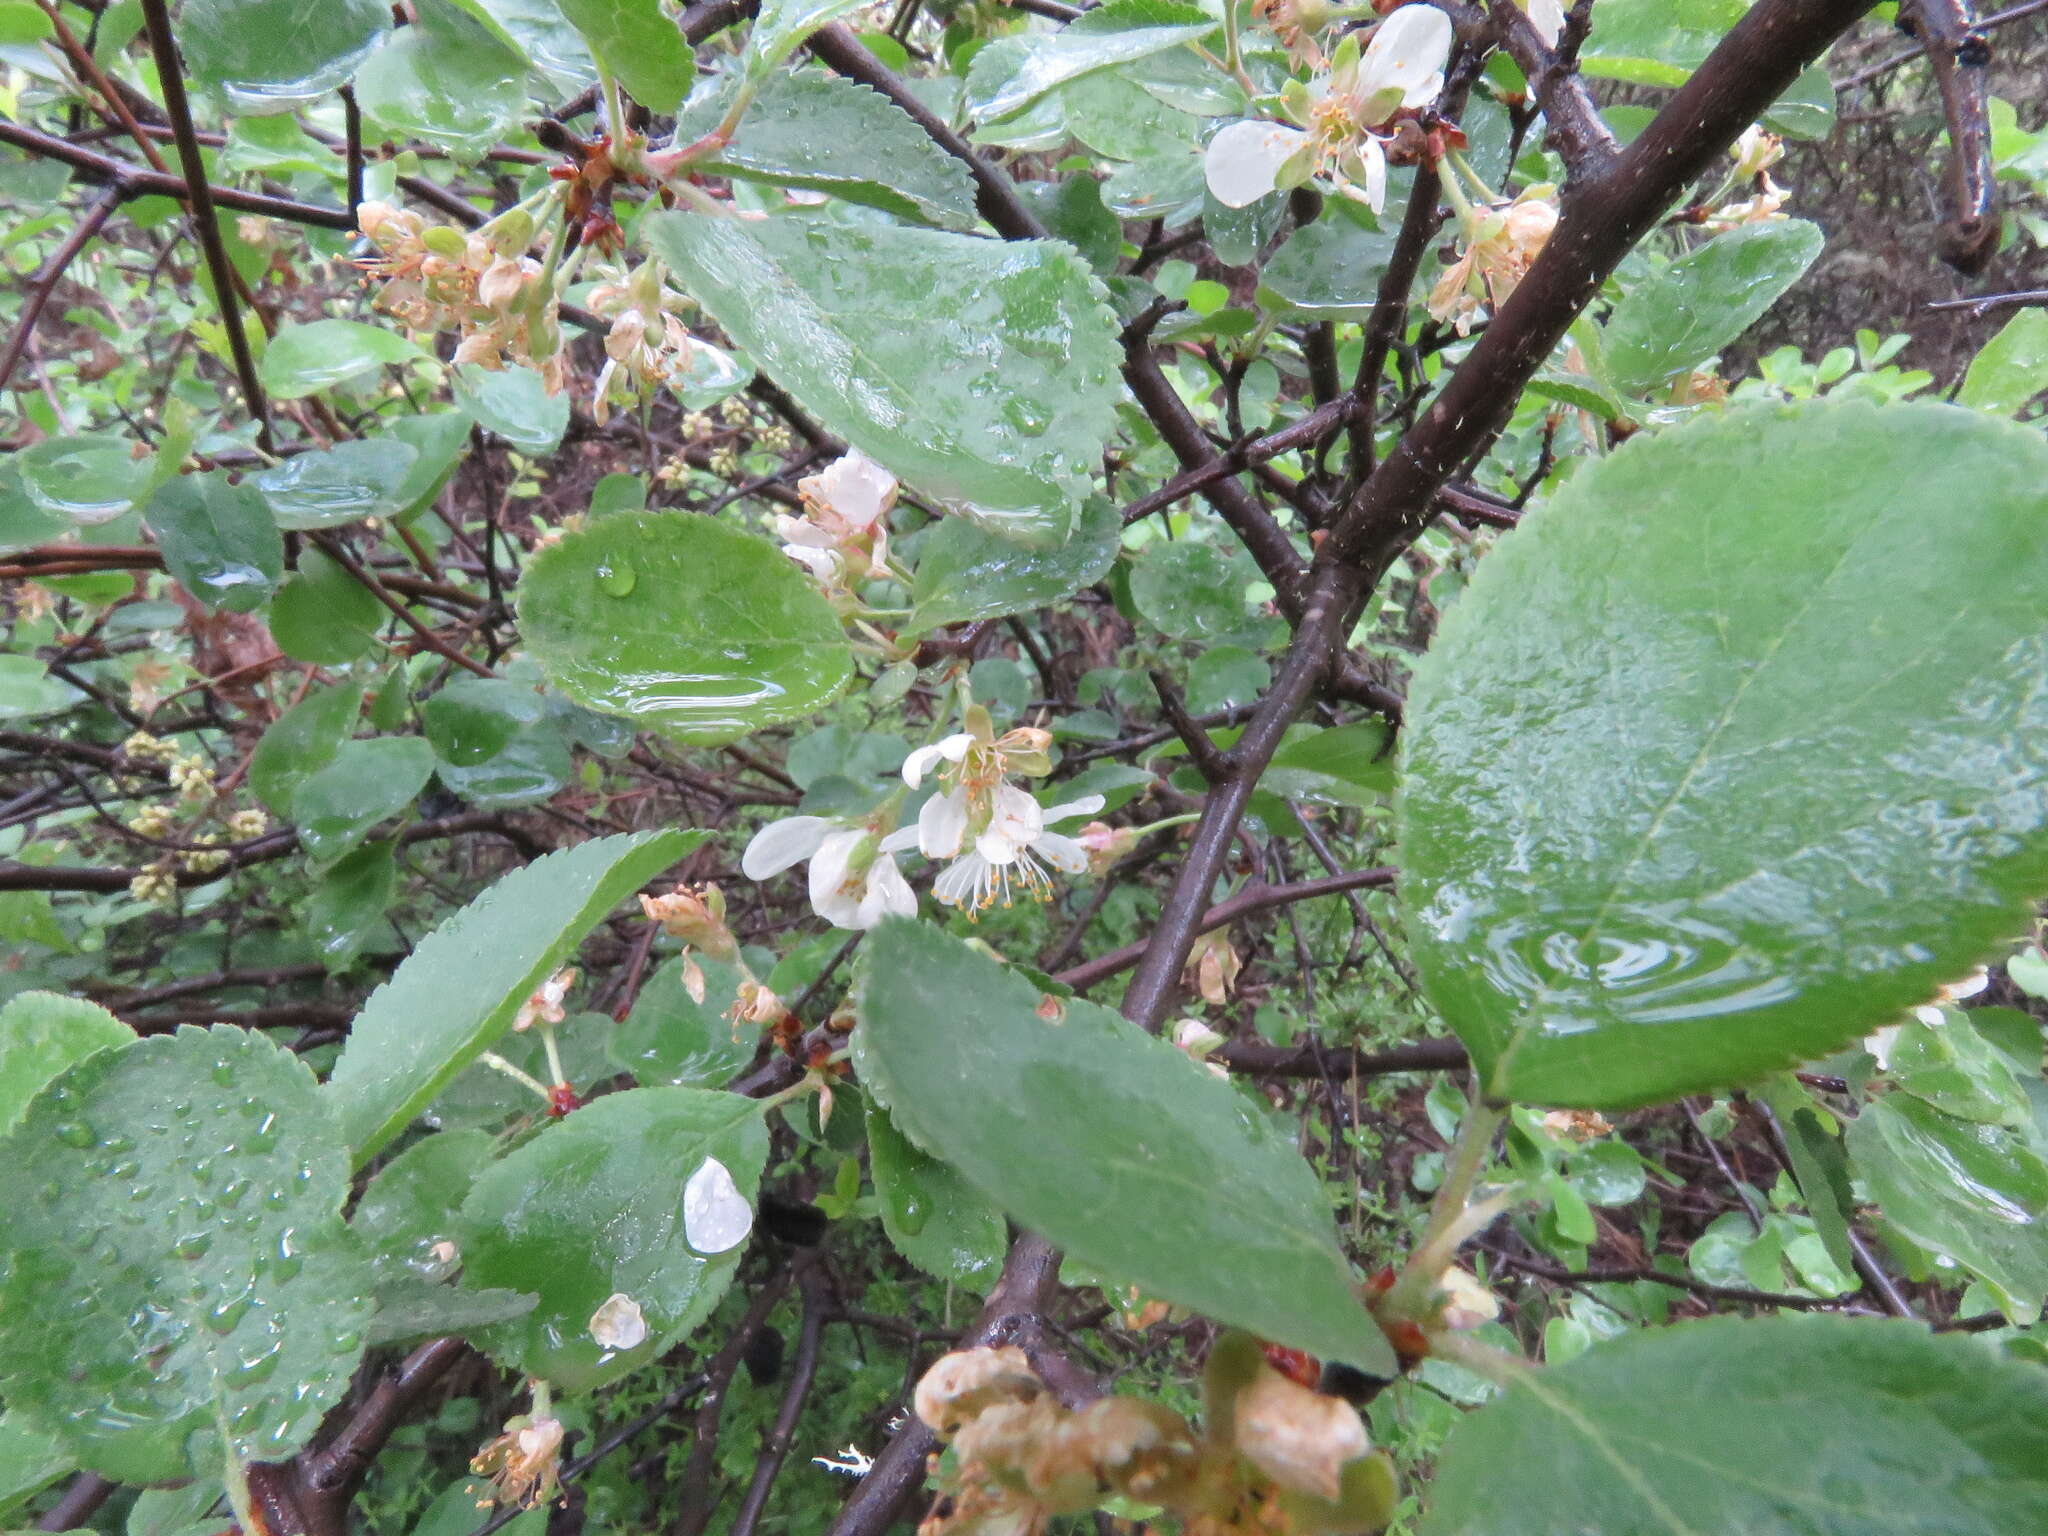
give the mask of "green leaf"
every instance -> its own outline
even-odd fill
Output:
[[[430,1281],[411,1274],[379,1283],[375,1292],[376,1309],[366,1333],[371,1347],[416,1342],[449,1335],[470,1335],[530,1314],[539,1301],[533,1294],[501,1289],[474,1289]]]
[[[424,511],[445,485],[469,443],[471,424],[468,414],[457,410],[405,416],[389,424],[391,435],[415,449],[415,459],[395,494],[402,518],[410,518]]]
[[[1313,799],[1331,803],[1372,804],[1396,787],[1391,730],[1381,721],[1370,722],[1301,733],[1286,741],[1275,754],[1259,786],[1292,799]]]
[[[760,222],[666,212],[645,220],[650,245],[753,361],[825,425],[927,497],[1024,541],[1058,543],[1099,462],[1122,390],[1116,328],[1102,289],[1072,249],[1056,242],[996,242],[942,231],[829,226],[786,217]]]
[[[703,165],[707,171],[749,181],[824,192],[904,218],[954,229],[973,229],[977,222],[974,181],[961,161],[939,148],[908,115],[874,90],[847,79],[810,72],[769,74],[730,144]],[[744,79],[734,70],[699,91],[678,120],[674,141],[688,144],[713,130],[729,107]]]
[[[763,0],[747,44],[745,67],[748,73],[758,78],[785,58],[814,31],[859,9],[861,0]]]
[[[526,61],[494,36],[493,30],[450,4],[421,4],[418,23],[396,31],[362,67],[355,87],[362,111],[403,139],[416,139],[465,157],[490,147],[518,123],[526,107]]]
[[[478,1177],[497,1157],[496,1138],[479,1129],[440,1132],[423,1138],[382,1168],[369,1183],[349,1220],[370,1254],[376,1281],[382,1285],[404,1277],[436,1281],[454,1272],[461,1262],[459,1251],[453,1260],[436,1251],[440,1244],[456,1244],[461,1234],[459,1211]]]
[[[391,25],[390,8],[380,0],[186,0],[179,17],[177,39],[192,79],[221,92],[233,112],[259,115],[287,111],[320,98],[346,82]]]
[[[54,36],[54,26],[49,17],[30,0],[8,0],[0,9],[0,46],[17,46],[32,45]],[[0,1488],[4,1488],[4,1478],[0,1478]]]
[[[224,472],[177,476],[158,489],[143,516],[163,553],[167,570],[199,603],[245,613],[261,606],[284,579],[284,544],[267,502],[252,485],[231,483]]]
[[[1055,31],[1000,38],[979,50],[969,68],[965,104],[972,117],[990,123],[1014,115],[1059,86],[1098,71],[1115,68],[1199,40],[1218,29],[1216,20],[1198,7],[1167,0],[1110,0]]]
[[[303,848],[314,865],[330,865],[361,843],[377,825],[407,809],[429,779],[434,767],[431,747],[419,737],[384,737],[341,742],[332,760],[297,784],[290,797]]]
[[[592,54],[607,66],[636,101],[657,115],[673,114],[688,93],[695,76],[695,59],[676,22],[665,12],[659,0],[556,0],[564,17],[579,30]]]
[[[394,437],[343,441],[330,448],[297,455],[274,467],[252,475],[244,482],[262,494],[278,527],[291,530],[323,529],[370,516],[389,516],[405,509],[404,490],[417,453],[411,443]]]
[[[2015,415],[2048,388],[2048,309],[2023,308],[1988,341],[1972,361],[1956,398],[1960,404],[1999,415]]]
[[[1121,523],[1118,509],[1104,497],[1094,496],[1083,504],[1077,525],[1063,545],[1043,550],[1027,549],[962,519],[946,519],[921,537],[912,591],[913,611],[905,626],[907,633],[919,633],[950,624],[1031,611],[1061,601],[1106,576],[1121,544]]]
[[[421,348],[398,333],[381,327],[342,319],[321,319],[310,323],[285,325],[270,341],[263,354],[261,370],[263,386],[273,399],[298,399],[345,382],[373,374],[387,364],[400,364],[428,356]],[[423,29],[408,26],[391,39],[379,53],[380,58]]]
[[[452,681],[420,706],[423,729],[435,752],[437,774],[448,790],[484,810],[531,804],[546,799],[566,784],[573,769],[571,754],[547,698],[530,685],[508,679],[465,677]]]
[[[134,1032],[107,1010],[91,1002],[42,991],[24,991],[0,1007],[0,1131],[12,1126],[36,1092],[61,1072],[99,1050],[133,1042]]]
[[[1964,1012],[1942,1009],[1942,1023],[1932,1025],[1916,1017],[1899,1026],[1887,1055],[1887,1070],[1901,1089],[1949,1115],[1972,1121],[2009,1126],[2026,1126],[2031,1120],[2029,1101],[2006,1057],[1978,1032]]]
[[[310,694],[279,716],[266,730],[250,760],[249,782],[258,799],[281,819],[292,820],[292,797],[300,783],[333,761],[341,745],[354,731],[365,689],[364,681],[358,678]]]
[[[1771,1077],[1752,1091],[1776,1113],[1802,1199],[1831,1260],[1843,1273],[1856,1273],[1855,1255],[1850,1240],[1850,1219],[1855,1207],[1838,1120],[1789,1073]]]
[[[387,610],[339,564],[316,549],[301,549],[298,569],[280,588],[270,604],[269,625],[281,652],[295,660],[321,665],[335,665],[353,660],[370,650]]]
[[[484,13],[564,96],[596,81],[596,68],[580,33],[567,21],[552,0],[467,0],[476,10]]]
[[[1684,84],[1721,38],[1744,15],[1747,0],[1604,0],[1580,59],[1585,75],[1672,88]]]
[[[1319,220],[1296,231],[1263,266],[1260,276],[1264,291],[1306,317],[1337,320],[1361,320],[1370,314],[1396,239],[1392,231],[1365,228],[1342,210],[1332,208]]]
[[[1131,598],[1145,619],[1175,639],[1208,642],[1240,633],[1248,619],[1246,589],[1258,576],[1247,556],[1211,545],[1182,541],[1162,541],[1146,545],[1131,570]]]
[[[1488,1097],[1595,1107],[1629,1106],[1739,1082],[1819,1056],[1896,1019],[2024,929],[2026,901],[2048,889],[2047,805],[2021,787],[2048,773],[2048,700],[2039,687],[2048,617],[2048,549],[2037,536],[2048,449],[2035,434],[1949,407],[1817,401],[1696,418],[1589,465],[1484,561],[1417,669],[1410,695],[1399,838],[1407,926],[1430,997],[1468,1045]]]
[[[1981,1276],[2003,1294],[2002,1308],[2019,1324],[2035,1320],[2048,1292],[2048,1165],[2024,1131],[1957,1119],[1912,1096],[1895,1093],[1866,1106],[1848,1129],[1852,1165],[1887,1221],[1915,1242]]]
[[[397,897],[397,873],[394,843],[387,841],[364,845],[342,856],[320,875],[309,896],[304,910],[303,931],[317,958],[330,972],[343,970],[382,925]]]
[[[765,725],[806,717],[838,693],[851,673],[851,655],[838,617],[795,566],[768,541],[700,515],[616,514],[568,535],[532,559],[520,583],[518,607],[523,639],[553,684],[588,707],[700,744],[733,740]]]
[[[1554,1536],[1591,1531],[1607,1536],[1892,1536],[1904,1532],[1999,1536],[2048,1526],[2048,1376],[1973,1338],[1935,1336],[1905,1321],[1782,1316],[1753,1319],[1717,1318],[1627,1334],[1596,1345],[1570,1363],[1522,1374],[1508,1393],[1463,1420],[1450,1436],[1431,1486],[1426,1536]]]
[[[1816,64],[1808,67],[1763,115],[1763,126],[1775,133],[1794,139],[1824,139],[1832,132],[1837,118],[1837,96],[1825,65]]]
[[[736,964],[708,957],[693,957],[704,979],[704,1000],[693,1000],[683,983],[685,960],[679,956],[662,965],[644,984],[628,1017],[612,1032],[608,1047],[610,1060],[644,1086],[722,1087],[747,1068],[756,1051],[753,1039],[737,1038],[728,1016],[745,975]]]
[[[27,1423],[21,1414],[0,1415],[0,1512],[11,1512],[21,1502],[73,1468],[76,1463],[57,1436]]]
[[[342,1398],[364,1347],[369,1271],[340,1215],[347,1188],[347,1160],[309,1069],[260,1033],[225,1026],[149,1038],[80,1060],[39,1094],[2,1144],[17,1190],[0,1231],[0,1388],[8,1403],[59,1434],[84,1465],[118,1481],[149,1482],[219,1470],[222,1443],[242,1460],[286,1458],[312,1436],[326,1410]]]
[[[550,455],[559,445],[569,422],[570,402],[567,394],[550,394],[539,373],[518,364],[492,371],[477,364],[466,364],[452,371],[452,392],[457,407],[523,454],[534,457]]]
[[[59,539],[74,528],[73,520],[63,513],[46,508],[30,497],[23,483],[18,454],[0,461],[0,554],[7,554]]]
[[[854,1056],[863,1081],[883,1100],[896,1127],[1016,1218],[1091,1267],[1223,1321],[1377,1374],[1393,1374],[1392,1353],[1356,1296],[1321,1186],[1286,1134],[1248,1107],[1236,1089],[1108,1010],[1077,999],[1052,1002],[1027,976],[909,919],[890,919],[870,933],[860,952]]]
[[[13,455],[24,491],[35,508],[76,525],[91,526],[112,521],[144,502],[152,489],[153,456],[135,457],[130,440],[113,434],[84,434],[43,440]]]
[[[356,1019],[325,1089],[358,1165],[384,1146],[452,1079],[505,1032],[522,1002],[568,958],[585,934],[624,898],[689,852],[705,835],[667,831],[596,839],[542,858],[508,875],[429,935],[369,999]]]
[[[1711,361],[1755,322],[1813,264],[1825,241],[1819,228],[1805,220],[1790,219],[1746,225],[1716,237],[1626,293],[1603,328],[1610,381],[1624,393],[1639,394]]]
[[[577,1111],[483,1173],[463,1208],[464,1284],[537,1292],[541,1303],[524,1321],[495,1330],[485,1342],[498,1360],[570,1392],[585,1392],[658,1358],[707,1317],[736,1270],[745,1242],[708,1256],[690,1247],[683,1211],[685,1184],[710,1158],[722,1163],[749,1204],[755,1199],[769,1144],[760,1103],[739,1095],[671,1087],[637,1089],[604,1097]],[[609,1297],[622,1292],[639,1305],[647,1325],[647,1339],[635,1349],[602,1350],[589,1334],[590,1318]]]
[[[953,1168],[924,1154],[895,1127],[886,1111],[870,1100],[866,1114],[872,1176],[885,1234],[903,1257],[936,1278],[985,1295],[1000,1274],[1009,1239],[1001,1211],[972,1188]]]
[[[0,720],[33,718],[67,709],[86,697],[81,691],[60,679],[49,676],[46,663],[29,655],[0,655]]]

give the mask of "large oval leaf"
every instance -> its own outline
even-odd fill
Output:
[[[791,217],[756,222],[688,213],[661,213],[645,220],[650,246],[751,358],[819,420],[919,492],[1015,538],[1042,544],[1061,541],[1111,431],[1121,387],[1115,320],[1086,264],[1069,246],[1051,241],[999,242],[936,230],[810,223]]]
[[[892,918],[871,933],[861,952],[855,1059],[863,1079],[884,1102],[894,1125],[1020,1221],[1096,1269],[1225,1322],[1381,1374],[1393,1374],[1392,1352],[1353,1291],[1349,1265],[1338,1247],[1325,1193],[1288,1136],[1186,1055],[1097,1004],[1047,998],[1027,977],[929,926]]]
[[[1637,441],[1578,477],[1485,561],[1418,670],[1411,696],[1401,828],[1404,900],[1430,996],[1470,1048],[1489,1097],[1588,1106],[1624,1106],[1742,1081],[1832,1050],[1921,1002],[2024,926],[2025,899],[2048,889],[2048,641],[2048,446],[2036,435],[1948,407],[1813,403],[1736,411]]]
[[[709,1158],[723,1165],[741,1195],[753,1202],[769,1145],[760,1102],[739,1095],[680,1087],[638,1089],[598,1099],[484,1172],[462,1207],[464,1284],[537,1293],[541,1302],[530,1315],[500,1327],[487,1341],[497,1358],[568,1391],[586,1391],[657,1359],[709,1314],[737,1267],[744,1242],[710,1254],[693,1249],[684,1210],[687,1184]],[[590,1334],[591,1315],[615,1293],[636,1302],[647,1325],[646,1341],[630,1349],[606,1350]]]
[[[696,743],[726,742],[766,725],[807,716],[838,693],[851,673],[851,654],[838,618],[793,563],[768,542],[705,517],[679,514],[619,514],[599,520],[538,554],[521,580],[518,603],[522,634],[551,681],[584,705]]]
[[[14,1185],[0,1239],[0,1388],[10,1406],[60,1434],[83,1464],[119,1481],[148,1482],[218,1471],[222,1434],[240,1459],[281,1459],[303,1445],[345,1390],[364,1347],[371,1271],[341,1220],[348,1168],[340,1140],[307,1067],[259,1033],[224,1026],[182,1030],[88,1056],[47,1085],[0,1147]]]
[[[178,39],[193,78],[220,91],[239,113],[280,113],[325,95],[344,83],[391,25],[390,7],[379,0],[187,0],[180,15]]]
[[[1597,1346],[1566,1365],[1542,1370],[1463,1422],[1450,1438],[1432,1488],[1428,1536],[1865,1536],[2005,1536],[2048,1528],[2048,1375],[1975,1339],[1935,1336],[1910,1323],[1815,1316],[1756,1319],[1724,1318],[1629,1334]]]
[[[423,940],[360,1012],[325,1089],[359,1165],[393,1137],[509,1026],[520,1004],[566,959],[585,934],[626,896],[689,852],[704,835],[660,832],[597,839],[545,857],[507,876]]]

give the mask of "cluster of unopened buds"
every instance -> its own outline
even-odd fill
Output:
[[[136,901],[154,904],[168,904],[174,897],[178,886],[172,858],[162,858],[139,869],[129,882],[128,894]]]
[[[561,337],[558,294],[544,267],[526,253],[535,235],[535,220],[523,205],[510,210],[470,233],[429,222],[413,211],[373,199],[357,207],[357,227],[378,253],[358,260],[356,266],[383,281],[376,302],[409,328],[420,332],[457,331],[459,338],[453,361],[497,370],[512,361],[536,369],[552,393],[560,390],[567,380],[567,359]]]
[[[1351,1403],[1316,1391],[1272,1365],[1255,1340],[1228,1333],[1213,1344],[1205,1374],[1205,1424],[1199,1432],[1179,1414],[1159,1404],[1124,1396],[1102,1397],[1073,1409],[1058,1401],[1016,1347],[970,1349],[943,1356],[922,1378],[913,1397],[916,1414],[949,1448],[933,1465],[942,1493],[920,1536],[995,1531],[1030,1536],[1058,1516],[1082,1514],[1118,1499],[1155,1506],[1174,1514],[1187,1536],[1313,1536],[1379,1531],[1390,1519],[1398,1492],[1389,1458],[1372,1450],[1363,1421]]]
[[[1247,119],[1228,124],[1213,137],[1204,156],[1208,189],[1220,204],[1245,208],[1277,190],[1287,190],[1316,181],[1335,194],[1360,201],[1377,212],[1384,206],[1389,147],[1397,118],[1412,118],[1438,100],[1453,39],[1452,21],[1433,5],[1407,4],[1393,10],[1373,30],[1362,50],[1356,32],[1347,33],[1332,53],[1327,70],[1311,82],[1288,81],[1277,104],[1286,121]],[[1297,57],[1307,58],[1301,42],[1312,39],[1313,24],[1335,13],[1306,10],[1297,4],[1284,14],[1285,36],[1295,36]]]

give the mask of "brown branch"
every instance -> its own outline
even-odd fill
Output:
[[[1361,889],[1390,887],[1395,882],[1397,871],[1388,866],[1288,883],[1252,885],[1224,902],[1209,907],[1198,916],[1188,940],[1252,915],[1300,901]],[[1140,962],[1151,953],[1155,940],[1140,940],[1058,973],[1055,979],[1079,992]],[[1177,975],[1186,958],[1184,953],[1167,979]],[[1145,1024],[1146,1017],[1133,1020]],[[1165,925],[1163,913],[1158,926]]]
[[[1459,1040],[1445,1038],[1422,1040],[1373,1052],[1323,1046],[1317,1041],[1305,1041],[1298,1045],[1276,1046],[1260,1042],[1227,1042],[1210,1054],[1210,1059],[1255,1077],[1298,1077],[1363,1078],[1410,1072],[1458,1071],[1468,1065],[1468,1054]]]
[[[166,0],[140,0],[168,119],[174,135],[196,237],[203,254],[237,374],[250,412],[257,423],[257,445],[267,453],[272,450],[268,405],[244,327],[236,287],[237,278],[225,248],[186,93],[182,68],[173,38]]]
[[[1526,77],[1544,113],[1547,143],[1565,160],[1569,181],[1600,178],[1611,168],[1620,150],[1584,80],[1574,68],[1578,43],[1583,41],[1591,6],[1574,7],[1575,28],[1569,20],[1555,53],[1546,46],[1525,12],[1511,0],[1495,0],[1494,17],[1501,30],[1502,46]]]
[[[457,650],[399,601],[379,578],[349,554],[340,541],[331,535],[317,532],[309,535],[310,540],[380,603],[410,629],[426,647],[444,659],[483,678],[492,678],[497,675],[488,667]]]
[[[2002,220],[1998,208],[1988,111],[1989,93],[1987,77],[1992,46],[1975,25],[1967,0],[1911,0],[1901,13],[1910,17],[1936,83],[1950,136],[1948,182],[1950,217],[1939,230],[1938,247],[1944,262],[1967,276],[1980,273],[1996,253],[2002,236]]]
[[[795,1440],[801,1413],[816,1375],[821,1334],[828,1312],[824,1278],[815,1265],[805,1265],[797,1276],[803,1299],[803,1315],[797,1348],[789,1369],[789,1377],[773,1424],[760,1451],[749,1487],[726,1536],[752,1536],[766,1505],[776,1479]]]
[[[703,1373],[706,1383],[693,1425],[691,1452],[675,1482],[680,1510],[672,1528],[672,1536],[701,1536],[716,1508],[711,1489],[715,1453],[725,1395],[744,1358],[792,1282],[796,1266],[808,1267],[815,1262],[815,1253],[800,1254],[761,1285],[733,1335],[705,1365]]]
[[[37,1521],[34,1528],[39,1531],[60,1532],[83,1528],[119,1485],[94,1473],[82,1472],[76,1475],[56,1504]]]
[[[143,157],[155,171],[167,173],[167,167],[124,95],[107,76],[87,48],[81,44],[66,22],[55,0],[39,0],[40,7],[52,25],[54,36],[80,82],[100,94],[108,111],[135,142]]]

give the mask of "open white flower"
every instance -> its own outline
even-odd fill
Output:
[[[918,900],[896,865],[897,835],[878,841],[869,828],[826,817],[796,816],[772,822],[755,834],[742,855],[742,871],[750,878],[763,881],[807,859],[809,898],[815,911],[837,927],[865,931],[888,915],[915,916]]]
[[[977,912],[999,901],[1006,905],[1019,893],[1038,901],[1052,893],[1048,865],[1071,875],[1087,871],[1089,852],[1074,839],[1050,830],[1048,824],[1094,814],[1105,803],[1099,794],[1043,809],[1031,795],[1014,785],[1003,784],[994,791],[992,813],[986,826],[970,837],[968,818],[954,795],[931,797],[917,827],[919,846],[929,857],[953,859],[933,884],[933,895],[943,904]]]
[[[1447,15],[1431,6],[1411,3],[1394,10],[1375,28],[1362,52],[1351,35],[1338,46],[1329,72],[1309,87],[1293,82],[1286,93],[1286,109],[1301,127],[1255,119],[1228,124],[1214,136],[1204,158],[1205,177],[1212,196],[1228,207],[1243,207],[1276,190],[1297,187],[1315,177],[1325,177],[1332,191],[1380,209],[1384,203],[1387,165],[1384,147],[1376,131],[1402,111],[1416,111],[1433,103],[1440,93],[1454,33]]]
[[[1518,0],[1534,29],[1546,47],[1554,49],[1557,45],[1566,17],[1562,0]]]
[[[847,578],[858,580],[886,558],[886,516],[895,503],[899,483],[889,471],[854,448],[823,470],[797,482],[806,509],[803,516],[778,515],[774,522],[776,536],[783,540],[784,553],[801,563],[821,586],[831,589]]]

